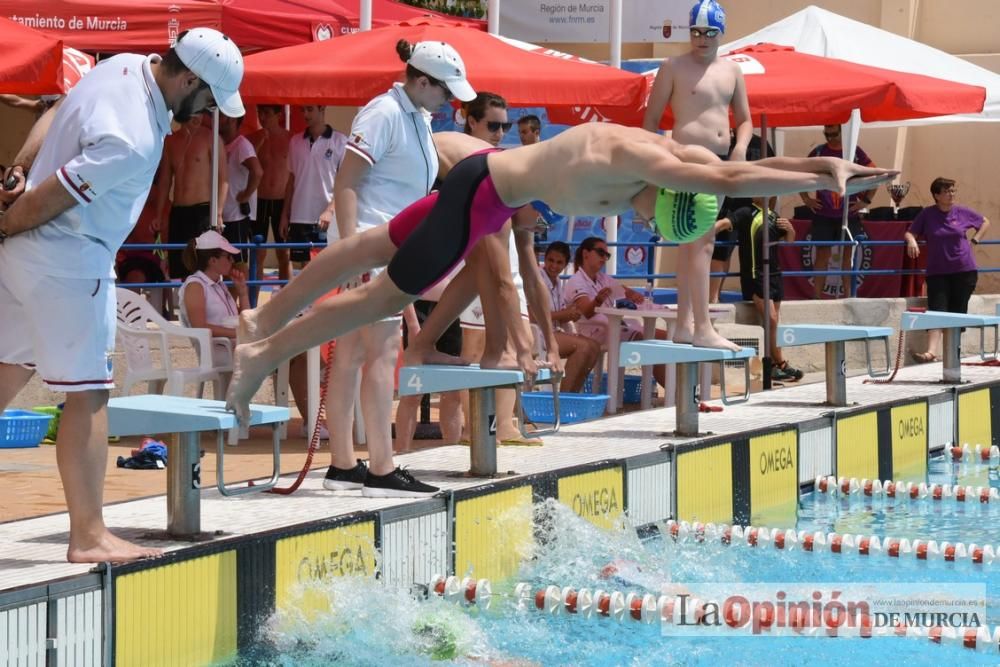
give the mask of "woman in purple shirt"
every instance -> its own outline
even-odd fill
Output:
[[[969,299],[977,285],[977,269],[973,250],[989,227],[989,220],[974,210],[954,203],[957,192],[955,180],[939,177],[933,181],[930,188],[936,205],[922,209],[905,234],[908,257],[917,258],[920,252],[915,236],[924,236],[928,253],[927,262],[927,310],[960,313],[966,313]],[[941,330],[930,330],[927,351],[913,353],[913,359],[919,363],[938,361],[936,350],[940,348]],[[968,230],[973,230],[973,235],[969,239]]]

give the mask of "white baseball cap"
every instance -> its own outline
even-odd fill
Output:
[[[195,248],[198,250],[211,250],[220,249],[232,254],[237,255],[241,252],[231,244],[226,238],[216,231],[210,230],[203,233],[196,238]]]
[[[411,56],[407,63],[422,72],[444,83],[452,94],[461,101],[468,102],[476,99],[476,93],[467,80],[464,62],[456,50],[448,44],[443,42],[424,41],[416,44],[411,51]]]
[[[243,58],[236,44],[222,33],[210,28],[194,28],[184,33],[174,46],[175,52],[183,64],[209,86],[220,111],[228,117],[240,117],[245,115],[245,109],[238,91],[244,72]]]

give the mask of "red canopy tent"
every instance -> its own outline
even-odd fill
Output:
[[[180,32],[195,27],[210,27],[224,31],[246,52],[300,44],[327,36],[337,36],[358,29],[360,0],[142,0],[36,0],[28,5],[21,0],[0,0],[0,15],[64,40],[69,45],[91,52],[156,52],[165,50]],[[405,20],[431,15],[444,18],[440,14],[390,0],[372,0],[372,27],[379,27]],[[484,21],[449,19],[486,29]]]
[[[791,47],[769,44],[759,44],[721,56],[739,64],[744,72],[752,116],[756,123],[764,113],[771,127],[789,127],[845,123],[854,109],[860,109],[863,122],[921,118],[958,113],[974,113],[982,110],[986,93],[983,88],[930,77],[881,69],[797,52]],[[631,125],[641,124],[644,107],[625,111],[599,108],[595,109],[604,119]],[[565,110],[549,118],[554,122],[572,124],[580,121],[580,112]],[[668,110],[661,121],[660,128],[669,129],[674,121]],[[654,71],[645,73],[651,85],[655,75]]]
[[[489,90],[502,94],[510,104],[554,107],[595,104],[623,110],[637,108],[645,100],[647,82],[643,76],[594,63],[567,60],[525,50],[492,35],[459,24],[428,19],[421,19],[367,32],[345,36],[332,42],[320,42],[260,53],[248,57],[241,93],[262,102],[356,106],[364,104],[399,80],[404,68],[395,51],[396,41],[404,38],[412,43],[427,40],[446,41],[458,51],[466,65],[469,81],[475,89]]]
[[[63,47],[61,41],[6,19],[0,18],[0,93],[33,95],[59,93],[63,91]]]

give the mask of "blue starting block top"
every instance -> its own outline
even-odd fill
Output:
[[[399,395],[413,395],[479,388],[515,386],[524,383],[524,375],[520,370],[504,369],[482,369],[477,365],[462,366],[452,365],[425,365],[402,367],[399,372]],[[536,379],[540,381],[550,380],[551,376],[549,369],[540,369]]]
[[[885,338],[893,334],[894,330],[889,327],[876,327],[845,325],[829,325],[799,324],[795,325],[779,326],[777,330],[778,344],[783,347],[855,340]]]
[[[902,315],[902,324],[901,329],[906,331],[948,328],[997,326],[1000,322],[1000,317],[932,311],[921,313],[915,313],[907,312]]]
[[[109,435],[120,436],[166,433],[198,432],[216,430],[227,430],[236,426],[235,415],[226,410],[224,401],[209,400],[165,395],[138,395],[110,399],[108,409]],[[285,407],[251,404],[249,426],[282,422],[289,420],[289,409]]]
[[[729,350],[714,348],[696,347],[691,345],[677,344],[668,341],[657,340],[649,341],[626,342],[621,344],[620,366],[709,362],[748,359],[756,355],[753,348],[743,348],[735,352]]]

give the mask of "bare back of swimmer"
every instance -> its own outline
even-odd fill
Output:
[[[862,167],[838,159],[771,158],[750,163],[723,163],[706,149],[682,146],[669,139],[638,129],[606,124],[587,124],[568,130],[550,141],[500,152],[472,156],[453,167],[438,196],[430,195],[402,212],[399,217],[412,216],[416,209],[424,216],[416,225],[407,225],[405,237],[397,233],[402,225],[383,225],[332,244],[268,304],[254,311],[244,311],[228,402],[242,418],[258,385],[282,360],[400,310],[447,273],[484,235],[496,232],[518,207],[540,199],[562,214],[617,213],[634,206],[643,214],[651,213],[657,187],[740,196],[783,194],[820,188],[846,192],[867,190],[895,177],[895,171]],[[389,270],[361,288],[330,298],[293,322],[293,317],[331,288],[371,268],[388,264]],[[445,258],[432,242],[448,242]],[[534,369],[524,368],[529,379],[533,379]]]

